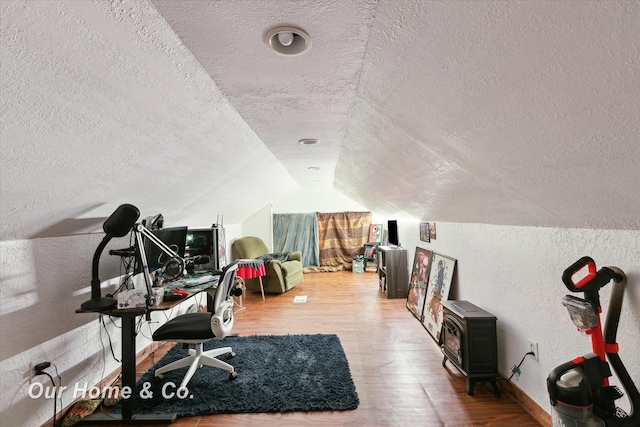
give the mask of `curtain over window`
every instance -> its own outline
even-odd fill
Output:
[[[368,242],[369,227],[371,223],[372,216],[371,212],[339,212],[335,213],[281,214],[273,214],[274,240],[274,252],[301,251],[303,264],[306,272],[337,271],[350,269],[354,257],[362,253],[364,243]]]
[[[318,213],[318,227],[320,262],[320,268],[324,271],[330,271],[347,270],[351,268],[351,264],[355,256],[362,253],[364,243],[368,241],[368,235],[372,217],[371,212],[341,212],[339,213]]]
[[[298,251],[302,252],[302,261],[303,267],[316,267],[320,265],[319,260],[318,232],[317,225],[317,215],[314,213],[305,213],[301,214],[273,214],[274,252],[279,253],[294,251]]]

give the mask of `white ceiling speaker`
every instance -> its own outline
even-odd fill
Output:
[[[264,36],[263,40],[268,47],[278,54],[286,56],[297,56],[305,54],[311,47],[312,43],[308,34],[300,28],[283,26],[281,27],[276,27],[268,31]]]

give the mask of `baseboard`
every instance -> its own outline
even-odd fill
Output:
[[[164,344],[164,342],[152,342],[142,350],[136,354],[136,367],[151,354]],[[111,385],[117,380],[121,373],[121,367],[119,367],[99,381],[95,386],[101,389]],[[75,403],[82,398],[78,398],[73,401],[64,408],[59,411],[56,415],[58,424],[62,422],[62,418]],[[44,423],[41,427],[50,427],[53,423],[53,417]]]
[[[535,419],[544,427],[552,427],[552,423],[551,416],[526,394],[512,382],[508,381],[505,378],[505,381],[501,381],[503,388],[503,392],[509,395]]]

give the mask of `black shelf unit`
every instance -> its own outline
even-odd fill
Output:
[[[377,249],[379,245],[379,242],[370,242],[364,244],[363,254],[364,258],[364,268],[365,272],[370,271],[370,267],[373,266],[374,268],[374,272],[378,272]]]

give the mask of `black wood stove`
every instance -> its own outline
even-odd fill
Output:
[[[450,300],[441,302],[443,309],[443,325],[440,337],[442,350],[444,357],[442,363],[444,367],[448,359],[466,378],[466,387],[468,395],[473,395],[474,386],[476,381],[483,380],[489,381],[493,388],[494,394],[499,395],[499,391],[495,380],[498,375],[497,354],[496,317],[467,301]]]

